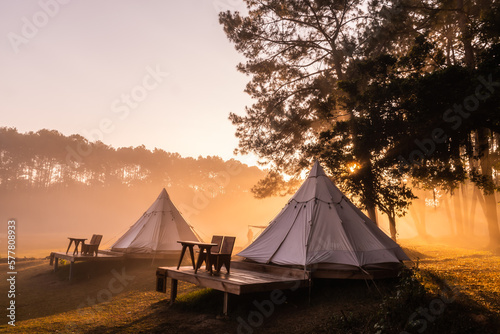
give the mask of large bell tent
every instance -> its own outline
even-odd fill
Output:
[[[409,259],[398,244],[389,237],[342,193],[327,176],[319,163],[315,163],[307,178],[288,203],[254,242],[237,255],[258,263],[286,266],[299,266],[307,270],[311,270],[316,277],[358,278],[395,276],[402,261]]]

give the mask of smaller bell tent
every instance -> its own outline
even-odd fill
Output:
[[[181,240],[187,240],[200,241],[192,228],[181,215],[171,200],[166,190],[163,189],[157,199],[134,225],[111,246],[111,251],[124,253],[128,256],[135,257],[158,257],[158,255],[171,255],[178,254],[181,250],[181,245],[176,241]]]

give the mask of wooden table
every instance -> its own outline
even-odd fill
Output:
[[[206,267],[212,274],[212,267],[210,261],[211,247],[218,245],[215,243],[204,243],[196,241],[176,241],[182,245],[182,249],[177,269],[179,269],[184,255],[187,247],[189,250],[192,263],[196,275],[199,266],[201,265],[200,261],[202,258],[204,251],[206,251]],[[198,246],[199,250],[199,254],[196,264],[194,258],[194,246]]]
[[[79,244],[84,242],[84,241],[88,239],[84,238],[76,238],[68,237],[70,240],[66,253],[67,254],[70,248],[72,243],[74,242],[75,246],[75,248],[73,254],[74,255],[75,253],[78,254],[78,248]]]

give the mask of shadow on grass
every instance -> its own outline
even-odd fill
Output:
[[[420,252],[413,248],[402,246],[402,248],[407,256],[413,261],[417,261],[427,259],[432,259],[433,257],[427,254]]]
[[[173,260],[131,259],[117,259],[115,260],[111,260],[87,262],[75,262],[73,266],[73,277],[70,283],[76,283],[86,281],[90,281],[95,279],[99,279],[109,274],[111,270],[118,270],[124,267],[130,270],[144,270],[151,273],[155,277],[156,268],[160,266],[177,266],[177,259]],[[56,274],[60,281],[69,281],[69,271],[70,269],[69,262],[64,260],[60,260],[59,268]]]
[[[49,266],[41,266],[35,271],[29,270],[18,273],[19,285],[19,321],[49,316],[90,306],[98,305],[102,302],[107,302],[124,292],[131,291],[150,291],[154,289],[156,276],[155,275],[156,267],[151,267],[151,261],[131,261],[76,262],[73,267],[73,279],[69,282],[69,264],[61,264],[58,271],[54,273]]]
[[[377,333],[478,333],[498,333],[500,322],[498,315],[479,304],[452,286],[443,278],[429,271],[423,270],[412,271],[408,270],[401,279],[400,283],[396,285],[393,293],[385,297],[378,309],[376,320],[373,326]],[[431,290],[436,292],[431,294]]]
[[[87,333],[232,333],[240,331],[244,333],[255,332],[277,333],[296,332],[310,333],[312,331],[318,332],[331,332],[327,325],[333,318],[336,324],[341,323],[343,327],[350,326],[370,316],[370,310],[377,306],[382,300],[382,291],[389,291],[393,282],[388,281],[375,284],[362,281],[336,280],[317,280],[309,295],[309,289],[283,290],[278,303],[271,303],[272,298],[269,292],[241,295],[229,295],[229,316],[222,316],[223,293],[212,289],[201,289],[185,294],[180,295],[174,304],[170,305],[168,299],[152,304],[145,315],[135,321],[125,325],[110,328],[102,327],[96,328]]]

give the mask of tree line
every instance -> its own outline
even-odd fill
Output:
[[[405,215],[416,198],[415,189],[439,190],[452,195],[458,193],[464,184],[473,184],[481,193],[481,205],[486,217],[491,247],[500,247],[500,233],[495,192],[499,191],[500,145],[500,4],[494,0],[453,0],[449,1],[393,0],[315,0],[261,1],[245,0],[248,9],[246,14],[228,11],[220,13],[220,21],[228,38],[246,59],[237,69],[251,77],[245,90],[256,102],[246,108],[246,115],[231,114],[230,118],[236,127],[240,153],[253,152],[273,168],[252,190],[260,197],[287,193],[302,171],[319,159],[341,187],[376,220],[376,210],[383,212],[389,219],[392,239],[397,236],[396,219]],[[285,182],[284,174],[296,176],[292,181]]]
[[[0,189],[25,191],[41,189],[116,187],[134,187],[151,185],[161,187],[187,189],[193,192],[198,192],[212,198],[223,194],[247,191],[255,181],[262,177],[262,171],[255,167],[249,167],[235,160],[224,161],[221,157],[213,156],[193,158],[181,156],[177,153],[170,153],[160,149],[147,150],[144,146],[115,148],[99,141],[91,142],[79,135],[65,136],[57,131],[44,129],[36,132],[20,133],[14,128],[0,127]]]

